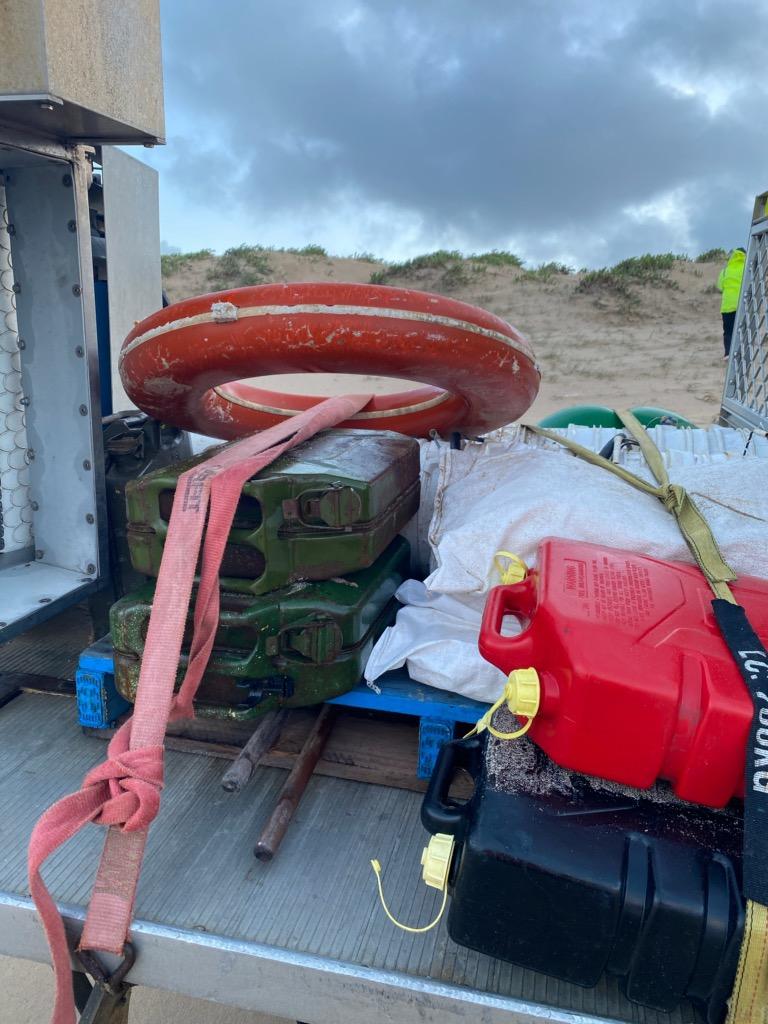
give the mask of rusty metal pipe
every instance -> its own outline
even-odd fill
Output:
[[[221,784],[224,791],[238,794],[250,779],[261,758],[274,744],[278,738],[288,715],[286,709],[267,712],[261,719],[257,727],[234,761],[228,768],[222,777]]]
[[[278,848],[288,827],[331,732],[333,721],[331,706],[325,704],[322,708],[279,794],[277,802],[254,848],[254,854],[258,860],[267,861],[272,859]]]

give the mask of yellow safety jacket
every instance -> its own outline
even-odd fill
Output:
[[[732,251],[726,265],[720,273],[716,283],[718,290],[722,292],[722,298],[720,310],[723,313],[737,311],[746,257],[745,253],[737,249]]]

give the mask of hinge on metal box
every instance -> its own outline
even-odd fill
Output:
[[[333,620],[317,620],[287,626],[276,635],[267,638],[265,644],[265,653],[270,657],[276,657],[283,650],[295,651],[316,664],[326,664],[334,660],[343,648],[343,636],[340,626]]]
[[[299,503],[297,499],[286,499],[282,501],[282,509],[283,517],[286,523],[296,523],[300,521],[299,507]]]
[[[355,489],[338,484],[326,491],[306,491],[295,499],[287,499],[282,502],[283,515],[287,523],[319,521],[332,528],[344,528],[359,522],[362,512],[362,499]]]

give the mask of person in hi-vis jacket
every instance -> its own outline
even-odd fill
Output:
[[[729,357],[735,318],[739,300],[746,258],[746,250],[740,247],[731,251],[726,266],[721,270],[716,283],[716,287],[722,294],[720,311],[722,316],[723,329],[724,359]]]

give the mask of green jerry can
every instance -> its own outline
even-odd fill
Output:
[[[221,588],[226,591],[259,595],[297,581],[330,579],[370,566],[418,510],[420,465],[418,441],[390,431],[333,430],[321,434],[283,455],[244,486],[221,567]],[[133,567],[148,576],[157,577],[179,474],[209,457],[209,453],[150,474],[127,485],[128,539]]]
[[[298,583],[260,597],[222,591],[219,624],[211,657],[196,698],[197,715],[210,718],[249,719],[276,708],[309,706],[342,694],[358,684],[374,644],[386,627],[393,624],[398,605],[394,593],[409,573],[410,545],[398,536],[373,565],[344,579]],[[110,611],[116,688],[131,703],[135,698],[154,590],[152,583],[117,602]],[[191,633],[190,611],[177,680],[179,686],[186,668]]]

